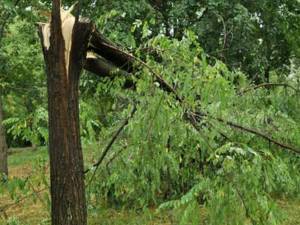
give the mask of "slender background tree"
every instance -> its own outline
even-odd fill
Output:
[[[1,175],[3,173],[7,175],[8,175],[8,170],[7,159],[8,149],[6,141],[5,131],[3,125],[2,126],[3,116],[3,109],[1,97],[0,98],[0,171]]]

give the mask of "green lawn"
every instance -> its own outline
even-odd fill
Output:
[[[10,168],[14,168],[14,167],[23,165],[30,164],[30,162],[34,161],[39,158],[47,160],[48,158],[48,151],[46,147],[41,147],[36,150],[32,150],[31,148],[24,148],[23,150],[16,148],[18,149],[10,149],[13,153],[9,155],[8,162]]]

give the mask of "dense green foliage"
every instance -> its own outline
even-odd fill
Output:
[[[300,160],[299,155],[245,130],[234,128],[221,121],[230,121],[246,127],[260,131],[279,142],[300,148],[300,69],[299,64],[300,2],[295,0],[229,1],[220,0],[130,1],[100,1],[83,1],[84,15],[94,20],[98,27],[105,35],[145,61],[151,69],[137,65],[133,74],[136,81],[136,90],[122,88],[125,80],[122,76],[113,80],[99,78],[86,72],[82,76],[80,90],[81,97],[80,112],[82,140],[85,145],[93,147],[85,152],[87,168],[95,169],[92,165],[121,122],[127,117],[133,107],[137,105],[137,111],[109,153],[91,181],[91,173],[87,174],[89,213],[97,212],[103,202],[112,207],[123,207],[139,209],[155,206],[162,210],[171,208],[182,209],[181,224],[251,224],[255,225],[280,224],[283,218],[276,206],[276,199],[280,197],[300,197]],[[16,7],[9,1],[2,1],[0,7],[0,24],[5,32],[0,40],[0,84],[6,118],[4,122],[10,146],[47,145],[47,109],[44,67],[40,45],[35,26],[37,21],[44,21],[50,6],[48,1],[20,1]],[[41,188],[48,187],[47,164],[45,157],[41,157],[34,164],[35,168],[28,179],[12,178],[0,188],[0,193],[9,192],[14,201]],[[183,103],[176,101],[174,94],[166,93],[153,77],[153,71],[161,76],[174,87],[178,95],[184,99]],[[201,111],[208,115],[196,121],[196,129],[187,118],[187,112]],[[198,211],[202,205],[208,210],[208,220],[204,222]],[[265,82],[285,85],[259,87],[254,85]],[[44,207],[49,207],[49,195],[43,197]],[[74,1],[64,1],[66,5]]]

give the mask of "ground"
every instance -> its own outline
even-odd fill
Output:
[[[154,209],[148,209],[138,212],[131,210],[118,210],[104,207],[95,211],[89,213],[89,225],[139,225],[165,225],[178,224],[178,213],[174,211],[159,213]],[[47,210],[47,206],[39,201],[46,193],[46,189],[33,197],[26,198],[18,204],[7,208],[4,213],[0,211],[0,225],[44,225],[49,224],[49,211]],[[28,149],[23,151],[14,151],[14,153],[9,156],[9,169],[10,177],[26,177],[38,168],[33,168],[33,161],[44,160],[48,160],[47,151],[44,147],[36,150],[32,150]],[[282,225],[300,225],[300,200],[282,199],[278,199],[278,204],[282,210],[285,219]],[[0,209],[8,204],[13,203],[8,196],[2,193],[0,188]],[[205,218],[205,209],[201,209],[201,213]],[[91,158],[87,158],[85,159],[91,161]],[[46,166],[44,169],[49,170]],[[90,157],[91,154],[86,154]]]

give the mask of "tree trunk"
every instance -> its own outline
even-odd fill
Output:
[[[3,174],[8,175],[7,154],[8,150],[8,149],[6,141],[5,132],[5,130],[2,124],[3,120],[3,108],[1,96],[0,97],[0,174]]]
[[[51,24],[40,24],[39,28],[39,32],[42,42],[47,75],[48,97],[49,125],[49,143],[50,165],[51,195],[51,213],[52,225],[87,225],[87,218],[85,192],[83,158],[80,138],[79,121],[79,111],[78,94],[79,78],[83,65],[92,28],[92,24],[88,21],[80,21],[68,12],[60,8],[60,0],[54,0],[51,20]]]

